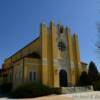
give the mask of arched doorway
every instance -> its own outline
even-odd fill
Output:
[[[67,72],[64,70],[60,70],[59,75],[60,87],[67,87],[68,86],[67,77]]]

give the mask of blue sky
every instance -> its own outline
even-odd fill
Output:
[[[97,57],[95,45],[95,43],[97,39],[97,30],[96,23],[100,20],[99,17],[100,17],[99,12],[100,8],[99,7],[100,3],[99,0],[0,0],[0,65],[2,64],[3,60],[13,54],[18,50],[24,46],[28,43],[32,41],[34,38],[38,36],[39,30],[39,26],[40,22],[44,22],[48,25],[50,21],[50,20],[54,20],[57,25],[57,23],[61,23],[65,26],[69,26],[71,29],[73,34],[75,32],[78,34],[80,50],[81,60],[88,63],[92,60],[97,64],[98,69],[100,69],[99,59]]]

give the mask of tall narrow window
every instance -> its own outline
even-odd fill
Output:
[[[22,72],[20,70],[19,75],[19,80],[22,80]]]
[[[32,72],[30,72],[29,75],[29,80],[32,81]]]
[[[36,79],[36,72],[30,72],[29,75],[29,80],[31,81],[35,81]]]
[[[33,73],[34,80],[36,80],[36,72]]]
[[[10,72],[10,80],[12,80],[12,74]]]

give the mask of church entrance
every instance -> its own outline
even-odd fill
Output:
[[[67,77],[67,72],[64,70],[60,70],[59,75],[60,87],[67,87],[68,86]]]

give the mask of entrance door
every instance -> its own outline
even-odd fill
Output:
[[[60,70],[59,75],[60,83],[60,87],[67,87],[68,86],[67,79],[67,72],[64,70]]]

